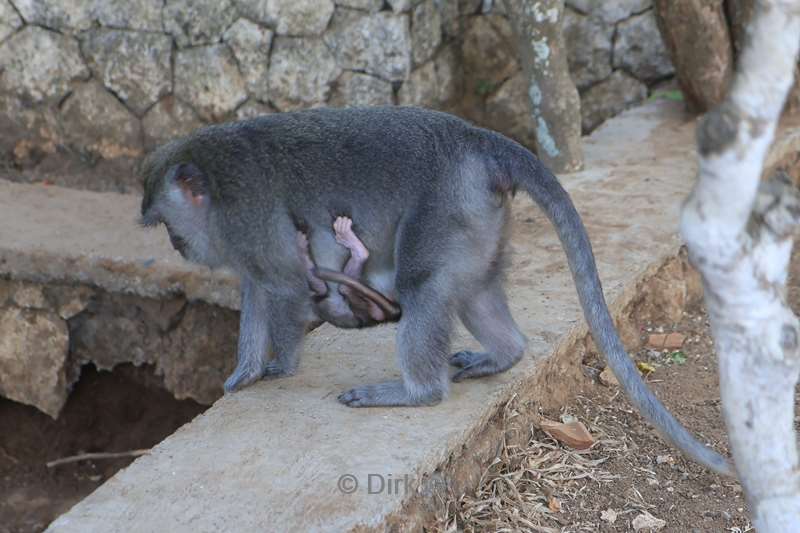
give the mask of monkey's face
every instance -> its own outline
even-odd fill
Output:
[[[163,177],[161,182],[146,181],[144,198],[142,204],[142,212],[141,225],[150,227],[164,224],[173,248],[186,260],[214,268],[224,264],[211,241],[209,234],[209,223],[210,201],[201,182],[202,175],[195,165],[178,164],[171,168]]]
[[[173,230],[169,226],[165,221],[165,226],[171,243],[174,249],[182,256],[186,259],[191,261],[191,255],[187,249],[187,241]]]

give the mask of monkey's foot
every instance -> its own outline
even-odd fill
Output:
[[[395,380],[376,384],[360,386],[338,395],[338,400],[345,405],[352,407],[408,406],[435,405],[443,400],[444,392],[440,390],[429,390],[424,393],[413,395],[408,392],[403,382],[399,380]]]
[[[347,248],[350,252],[352,257],[358,261],[366,261],[369,255],[368,250],[352,230],[352,219],[345,217],[337,217],[334,223],[335,240],[341,245]]]
[[[293,368],[291,369],[286,368],[285,365],[280,362],[276,361],[272,361],[267,363],[265,367],[261,377],[264,379],[270,379],[290,376],[296,374],[296,369]]]
[[[483,377],[499,373],[509,369],[520,359],[504,359],[495,357],[490,354],[483,352],[461,351],[452,355],[450,359],[450,364],[462,369],[453,375],[452,381],[459,382],[467,379]]]
[[[237,366],[237,367],[224,383],[224,391],[227,393],[234,392],[260,379],[262,375],[262,369],[251,366],[247,366],[241,367]]]

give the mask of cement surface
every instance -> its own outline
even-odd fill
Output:
[[[509,372],[490,378],[452,385],[450,397],[437,407],[408,409],[349,409],[338,404],[335,395],[355,385],[396,377],[393,327],[344,332],[325,325],[309,335],[298,374],[291,378],[262,382],[215,402],[214,406],[122,471],[50,526],[48,532],[153,532],[346,531],[354,528],[385,529],[387,517],[402,525],[401,509],[414,497],[422,477],[449,468],[448,459],[457,459],[468,440],[484,427],[499,405],[533,382],[542,364],[583,321],[561,247],[549,223],[527,198],[515,200],[514,258],[508,286],[514,315],[531,341],[525,359]],[[614,118],[585,141],[586,171],[562,177],[590,232],[607,296],[612,302],[649,266],[677,253],[678,211],[695,177],[694,125],[676,103],[654,102]],[[132,225],[139,205],[136,199],[51,189],[29,190],[4,183],[0,189],[0,262],[3,271],[19,274],[37,259],[29,244],[41,241],[41,255],[59,255],[43,276],[89,278],[110,290],[129,290],[157,295],[161,291],[185,291],[196,297],[234,305],[226,278],[216,293],[218,279],[184,265],[170,252],[162,232],[145,232]],[[351,495],[338,486],[343,475],[359,484]],[[476,345],[461,332],[454,341],[454,349]],[[38,229],[33,234],[21,219],[34,220]]]
[[[138,226],[140,196],[100,193],[40,184],[34,185],[15,183],[0,179],[0,274],[22,280],[42,282],[87,283],[112,292],[121,292],[156,298],[172,294],[184,294],[189,300],[200,300],[236,309],[239,305],[238,280],[232,275],[221,271],[213,273],[206,268],[186,263],[171,247],[164,228],[147,230]]]

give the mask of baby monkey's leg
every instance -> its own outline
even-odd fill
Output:
[[[346,217],[338,217],[334,222],[335,239],[338,243],[348,249],[351,255],[344,267],[343,274],[355,279],[361,279],[364,265],[369,257],[368,250],[352,230],[352,220]],[[339,292],[349,300],[352,301],[357,299],[366,305],[371,318],[379,322],[386,320],[386,316],[383,310],[371,300],[367,298],[363,298],[348,287],[340,285]]]
[[[297,244],[300,255],[306,270],[307,279],[309,286],[314,293],[319,296],[326,296],[328,289],[326,283],[322,280],[314,274],[315,264],[310,256],[308,239],[303,232],[297,231]]]

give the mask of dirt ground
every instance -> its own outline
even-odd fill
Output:
[[[58,420],[54,420],[31,407],[0,398],[0,518],[0,533],[29,533],[42,531],[50,522],[86,496],[120,469],[128,465],[134,458],[88,460],[47,468],[46,462],[86,452],[119,452],[150,448],[207,408],[190,400],[177,401],[159,385],[149,368],[124,365],[111,372],[98,372],[91,366],[84,367],[82,375]]]
[[[598,443],[588,452],[576,452],[558,443],[539,430],[535,430],[527,450],[507,450],[502,461],[488,470],[479,498],[466,498],[459,503],[460,526],[469,531],[510,530],[556,532],[601,531],[634,531],[633,520],[645,512],[667,523],[660,531],[677,532],[752,531],[739,484],[708,472],[685,459],[666,444],[632,408],[616,386],[597,384],[586,388],[578,398],[559,411],[545,411],[542,416],[555,421],[574,417],[584,423]],[[683,363],[673,362],[670,354],[642,349],[635,358],[652,364],[656,368],[647,381],[672,412],[704,442],[711,443],[719,452],[728,453],[721,415],[715,362],[705,314],[698,309],[687,313],[678,325],[646,325],[653,331],[680,332],[688,336],[682,351],[686,359]]]
[[[685,459],[665,443],[632,408],[615,384],[606,385],[597,379],[597,369],[587,367],[587,386],[575,400],[558,411],[544,411],[541,416],[554,421],[577,419],[585,424],[597,442],[590,450],[578,452],[560,444],[535,427],[527,448],[505,449],[498,461],[486,470],[479,493],[452,502],[446,519],[438,526],[445,531],[528,531],[550,533],[593,531],[637,531],[634,526],[651,517],[665,522],[650,522],[656,527],[639,531],[686,532],[723,532],[740,533],[752,531],[740,484],[709,472]],[[686,338],[680,350],[654,350],[645,346],[634,355],[636,360],[652,365],[655,370],[646,377],[649,385],[674,414],[703,441],[729,456],[719,397],[716,359],[706,313],[700,307],[687,310],[678,324],[643,324],[641,332],[643,342],[655,333],[680,332]],[[800,312],[800,255],[796,251],[792,261],[789,300],[795,312]]]

